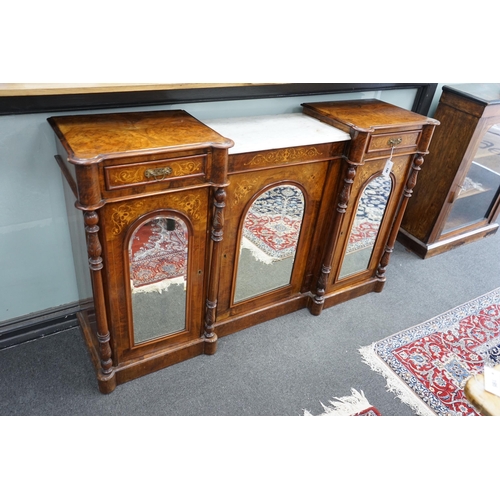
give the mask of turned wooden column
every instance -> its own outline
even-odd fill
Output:
[[[420,153],[415,156],[411,168],[404,190],[403,196],[400,203],[385,249],[376,272],[376,276],[380,283],[376,288],[375,291],[379,292],[381,291],[386,280],[385,272],[391,257],[402,219],[404,215],[407,204],[412,195],[415,186],[417,181],[418,174],[424,161],[424,156]]]
[[[98,180],[99,176],[98,164],[93,162],[88,165],[82,165],[75,161],[77,183],[79,187],[78,192],[78,199],[75,204],[76,208],[82,210],[85,227],[89,267],[93,293],[97,332],[99,365],[96,369],[97,373],[98,386],[101,393],[108,394],[116,388],[116,378],[113,364],[110,334],[105,301],[105,295],[102,272],[104,266],[102,256],[102,247],[99,236],[99,218],[98,209],[102,207],[104,203],[101,197]]]
[[[342,187],[337,199],[337,203],[332,225],[328,233],[326,246],[323,258],[321,270],[317,284],[315,293],[309,307],[311,314],[315,315],[319,315],[324,307],[325,295],[332,267],[332,261],[338,242],[351,195],[352,188],[358,168],[364,164],[364,156],[370,135],[365,131],[359,130],[352,128],[350,132],[352,138],[347,151],[344,156],[345,170]]]
[[[315,315],[319,315],[323,309],[325,293],[331,271],[331,261],[342,225],[347,208],[353,183],[356,173],[357,165],[347,161],[347,166],[342,189],[339,195],[331,231],[329,231],[328,242],[325,250],[320,275],[316,287],[316,291],[311,303],[310,310],[311,314]]]
[[[221,265],[222,246],[224,227],[224,216],[226,204],[226,188],[228,184],[227,167],[228,169],[228,158],[227,149],[216,149],[213,150],[213,163],[211,175],[211,179],[214,184],[212,189],[213,197],[213,206],[211,224],[211,229],[210,270],[205,308],[205,319],[203,336],[205,341],[204,353],[210,355],[216,352],[218,338],[215,332],[215,326],[218,300]]]
[[[220,187],[215,189],[214,198],[214,208],[211,232],[212,251],[208,293],[206,301],[205,326],[204,334],[205,340],[205,354],[214,354],[216,351],[217,336],[214,331],[214,325],[216,317],[217,300],[219,287],[221,248],[220,244],[223,239],[224,213],[226,194],[224,188]]]
[[[97,338],[99,345],[99,351],[100,369],[97,375],[99,388],[101,392],[106,393],[112,392],[116,386],[115,374],[111,357],[112,353],[110,343],[110,335],[105,308],[105,301],[102,277],[103,261],[101,256],[102,248],[98,235],[99,231],[99,218],[96,211],[84,211],[85,230],[87,235],[87,244],[93,291],[97,325]]]
[[[403,196],[394,222],[391,231],[384,253],[380,261],[376,274],[376,276],[379,281],[375,289],[376,292],[380,292],[384,286],[386,269],[392,253],[409,200],[412,196],[413,190],[416,186],[419,173],[424,162],[424,157],[429,154],[429,148],[435,129],[435,124],[423,126],[421,138],[419,145],[419,151],[415,154],[408,177],[404,190]]]

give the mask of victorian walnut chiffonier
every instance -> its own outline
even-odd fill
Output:
[[[441,124],[434,137],[432,151],[426,160],[426,164],[404,216],[398,240],[422,258],[430,257],[442,253],[465,243],[474,241],[497,232],[498,226],[497,220],[500,210],[500,84],[465,84],[444,87],[434,116]]]
[[[404,211],[430,143],[437,121],[377,100],[360,100],[304,104],[301,112],[282,115],[207,120],[203,122],[181,110],[52,117],[48,120],[56,135],[57,162],[64,175],[71,237],[82,306],[78,318],[96,370],[99,390],[108,394],[120,384],[203,353],[215,354],[218,338],[307,306],[313,315],[321,314],[322,309],[372,291],[381,292],[386,278],[385,273]]]

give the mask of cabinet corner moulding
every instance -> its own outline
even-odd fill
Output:
[[[77,278],[82,301],[92,297],[92,307],[81,310],[77,317],[94,363],[99,390],[106,394],[125,382],[201,354],[216,354],[218,338],[305,307],[314,315],[341,302],[371,292],[382,292],[392,249],[438,121],[378,100],[305,103],[301,112],[284,115],[201,121],[182,110],[49,117],[56,138],[57,162],[63,174]]]

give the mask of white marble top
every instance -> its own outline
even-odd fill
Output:
[[[291,113],[280,115],[271,115],[201,120],[207,125],[223,136],[234,141],[235,145],[227,151],[230,155],[240,153],[281,148],[342,141],[351,139],[349,134],[301,113]]]

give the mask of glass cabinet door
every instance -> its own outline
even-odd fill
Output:
[[[487,131],[482,140],[471,163],[468,171],[461,185],[457,186],[454,195],[451,200],[453,205],[445,223],[443,234],[487,219],[499,194],[500,186],[500,124],[496,124]]]

